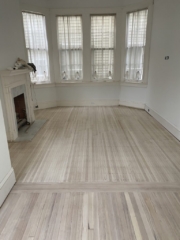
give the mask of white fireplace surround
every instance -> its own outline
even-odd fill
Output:
[[[23,93],[24,93],[26,101],[26,105],[27,121],[31,124],[35,121],[33,105],[33,102],[31,90],[31,86],[30,75],[29,76],[30,70],[26,69],[22,70],[15,70],[9,71],[11,70],[5,70],[0,72],[3,90],[4,94],[6,113],[7,113],[8,125],[7,135],[8,141],[14,141],[16,140],[18,136],[18,132],[14,102],[14,93],[15,91],[17,96],[18,88],[18,86],[21,92],[18,94],[22,94],[22,89],[24,89]]]

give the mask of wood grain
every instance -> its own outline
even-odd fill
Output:
[[[0,240],[127,240],[180,240],[180,143],[164,128],[144,111],[122,107],[85,107],[73,108],[56,108],[36,111],[36,119],[49,119],[32,142],[9,143],[12,162],[17,178],[17,183],[0,210]]]
[[[12,200],[15,195],[11,192],[11,196],[7,199],[0,212],[0,216],[1,222],[6,222],[0,230],[0,240],[10,239],[17,240],[24,239],[59,239],[64,240],[68,239],[79,240],[102,240],[106,239],[111,240],[127,239],[132,240],[148,239],[153,240],[162,239],[167,240],[171,239],[175,240],[179,240],[180,234],[180,193],[175,193],[171,192],[165,193],[118,193],[120,192],[112,193],[107,192],[105,193],[77,193],[38,193],[19,193],[19,198],[10,212],[7,218],[4,213],[8,208],[12,208]]]
[[[121,107],[79,107],[74,108],[56,108],[36,111],[36,119],[48,119],[48,121],[33,140],[32,142],[10,143],[10,152],[18,183],[43,183],[53,183],[62,182],[66,183],[79,182],[148,182],[153,183],[172,182],[180,182],[180,144],[169,132],[143,110],[132,109]]]
[[[13,193],[30,192],[28,193],[43,192],[49,192],[53,193],[62,192],[116,192],[170,192],[180,192],[180,184],[178,183],[115,183],[109,182],[111,183],[106,183],[102,182],[104,183],[40,183],[17,183],[14,187],[12,191]]]

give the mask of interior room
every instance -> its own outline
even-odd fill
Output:
[[[0,0],[0,154],[0,240],[43,240],[47,239],[74,240],[118,240],[122,239],[135,240],[180,240],[180,50],[179,46],[180,38],[179,24],[180,20],[180,0],[174,0],[50,0]]]

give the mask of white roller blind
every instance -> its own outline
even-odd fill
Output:
[[[37,69],[37,70],[36,74],[32,74],[31,77],[32,81],[36,82],[49,81],[50,81],[49,70],[49,58],[48,49],[47,36],[46,29],[45,18],[43,15],[31,13],[24,12],[22,13],[23,17],[24,32],[25,36],[26,47],[28,54],[28,59],[30,63],[34,63]]]
[[[92,75],[92,79],[96,80],[100,80],[107,79],[111,80],[113,79],[114,71],[114,59],[115,37],[115,16],[113,15],[104,15],[102,16],[91,16],[91,53]]]
[[[142,81],[143,77],[144,61],[144,57],[146,42],[147,23],[148,15],[148,10],[146,9],[147,10],[143,10],[130,13],[127,14],[127,28],[126,49],[126,60],[125,75],[125,79],[128,81]]]
[[[82,45],[82,17],[80,16],[60,16],[58,17],[57,18],[58,44],[59,52],[59,56],[61,75],[61,79],[65,81],[68,80],[81,80],[83,77],[83,68],[82,53],[83,49]]]

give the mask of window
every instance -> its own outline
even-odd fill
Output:
[[[114,71],[114,59],[115,37],[115,16],[113,15],[104,15],[102,16],[91,16],[91,53],[92,75],[92,79],[97,80],[111,80],[113,79]]]
[[[148,10],[139,10],[141,11],[132,12],[127,14],[127,23],[126,44],[126,56],[125,77],[125,81],[136,82],[142,82],[143,78],[144,66],[144,60],[146,41],[147,24],[148,14]]]
[[[35,74],[31,74],[31,79],[33,82],[37,82],[50,81],[49,70],[49,58],[48,49],[47,36],[46,31],[45,16],[38,14],[24,12],[22,13],[23,17],[24,32],[25,36],[26,47],[28,54],[28,59],[30,63],[34,63],[36,67],[37,71]]]
[[[82,17],[80,16],[60,16],[57,18],[58,34],[58,38],[59,58],[60,64],[61,78],[63,81],[70,80],[81,80],[83,77],[83,59],[82,54],[83,50],[82,45]]]

